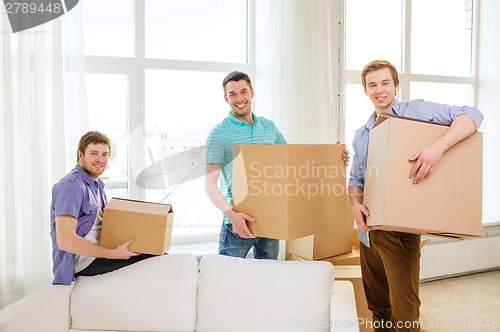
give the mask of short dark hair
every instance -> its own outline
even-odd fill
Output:
[[[253,89],[252,85],[251,80],[248,74],[245,73],[240,71],[234,71],[230,73],[224,78],[222,84],[224,92],[225,94],[226,92],[226,86],[228,82],[233,81],[237,82],[241,80],[245,80],[250,88],[251,89]]]
[[[111,152],[111,142],[109,138],[104,134],[98,131],[89,131],[83,135],[80,140],[78,145],[77,156],[77,162],[79,161],[78,154],[78,152],[81,152],[84,156],[86,148],[91,144],[104,144],[108,145],[110,154]]]
[[[384,68],[389,68],[393,79],[394,84],[397,86],[399,85],[399,81],[398,72],[394,65],[389,62],[390,61],[382,60],[374,60],[365,66],[362,72],[361,77],[363,88],[366,92],[366,77],[367,73]]]

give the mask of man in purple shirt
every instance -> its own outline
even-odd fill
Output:
[[[107,167],[111,146],[109,138],[105,135],[96,131],[89,131],[80,140],[77,153],[77,164],[73,170],[53,186],[51,208],[51,235],[53,247],[53,269],[54,277],[53,284],[70,285],[76,276],[83,275],[88,276],[106,273],[149,257],[151,255],[140,255],[128,250],[128,245],[134,240],[133,238],[113,249],[103,248],[99,243],[103,211],[107,202],[104,190],[104,184],[99,178]]]
[[[362,278],[368,306],[372,312],[374,331],[420,331],[419,320],[420,301],[419,296],[420,266],[420,235],[406,233],[377,230],[366,225],[365,218],[370,213],[363,203],[363,194],[370,132],[378,116],[384,113],[388,113],[428,121],[439,124],[449,125],[449,129],[440,137],[431,144],[409,158],[414,164],[409,174],[409,181],[416,185],[430,175],[439,162],[443,154],[457,143],[475,133],[484,118],[479,110],[466,106],[453,106],[428,102],[420,99],[408,102],[400,102],[395,99],[399,85],[398,72],[392,64],[383,60],[377,60],[369,63],[362,71],[362,83],[365,93],[373,103],[375,111],[366,124],[357,130],[353,141],[354,157],[348,185],[350,198],[355,221],[359,229]]]

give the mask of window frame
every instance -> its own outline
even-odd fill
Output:
[[[128,197],[142,200],[146,199],[146,189],[139,187],[136,183],[132,169],[145,169],[146,151],[145,140],[141,138],[131,140],[134,130],[145,123],[146,109],[146,96],[145,78],[146,70],[152,69],[161,70],[180,70],[212,72],[230,72],[236,70],[244,71],[253,77],[255,70],[255,0],[247,0],[247,13],[246,17],[247,31],[247,63],[237,63],[181,60],[159,59],[145,58],[145,0],[134,0],[135,15],[134,48],[134,57],[121,57],[90,55],[85,55],[86,69],[86,74],[119,74],[128,76],[128,120],[128,148],[129,156],[134,155],[134,165],[131,164],[131,157],[128,162]],[[172,236],[172,244],[190,244],[217,240],[218,234],[202,234],[178,237]]]
[[[471,71],[470,76],[453,76],[418,74],[411,73],[411,10],[411,0],[401,0],[403,9],[402,18],[402,48],[401,52],[402,64],[402,68],[399,74],[400,85],[398,95],[398,100],[410,100],[410,88],[411,82],[462,84],[471,86],[471,99],[470,104],[475,107],[478,102],[478,79],[479,37],[479,5],[477,0],[469,0],[472,4],[472,15]],[[343,0],[341,6],[341,16],[343,21],[341,24],[341,44],[342,49],[340,53],[341,73],[341,110],[339,113],[340,122],[344,124],[341,128],[341,136],[345,141],[347,131],[354,133],[357,128],[346,128],[346,88],[348,84],[355,84],[360,85],[361,70],[348,70],[345,63],[346,43],[345,24],[347,17],[345,2],[348,0]],[[483,227],[492,227],[498,225],[498,221],[493,221],[483,220]]]

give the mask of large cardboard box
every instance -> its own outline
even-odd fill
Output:
[[[412,184],[409,174],[414,163],[409,161],[411,156],[440,137],[449,127],[383,113],[379,118],[371,131],[364,194],[364,203],[370,211],[370,215],[367,219],[367,225],[383,230],[400,231],[412,233],[454,237],[474,237],[481,236],[482,220],[482,133],[476,133],[454,146],[445,153],[432,174],[417,185]]]
[[[125,242],[132,237],[136,239],[127,247],[134,252],[162,255],[169,249],[171,239],[173,219],[173,213],[172,206],[168,204],[153,203],[135,200],[116,198],[112,198],[104,210],[100,242],[103,247],[110,248],[114,248]]]
[[[344,222],[344,214],[337,212],[345,210],[346,178],[346,171],[342,158],[342,152],[346,146],[342,144],[288,144],[282,145],[244,144],[234,146],[233,175],[233,189],[234,209],[245,213],[253,217],[257,221],[249,223],[249,229],[255,236],[286,240],[293,239],[320,233],[326,231],[330,223]]]
[[[352,250],[353,224],[353,216],[348,196],[345,194],[345,207],[336,211],[337,219],[332,219],[328,222],[326,231],[305,237],[287,241],[286,246],[286,251],[290,260],[296,260],[298,257],[309,260],[319,260],[323,258],[346,253]]]
[[[368,307],[364,291],[362,280],[361,269],[359,265],[340,265],[335,267],[335,280],[347,280],[353,283],[355,295],[358,318],[360,331],[366,332],[370,331],[374,331],[373,326],[372,314]]]

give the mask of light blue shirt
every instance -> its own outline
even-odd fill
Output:
[[[409,102],[400,102],[396,100],[394,105],[389,113],[416,119],[423,120],[442,125],[450,125],[457,116],[465,114],[471,118],[474,122],[477,130],[484,118],[482,113],[476,108],[465,106],[453,106],[425,101],[421,99],[417,99]],[[348,187],[356,186],[364,190],[369,140],[369,135],[376,119],[376,113],[374,112],[365,125],[357,130],[353,142],[353,147],[354,153],[352,166],[348,183]],[[368,247],[370,246],[368,232],[364,232],[360,230],[358,234],[359,240]]]
[[[213,128],[207,140],[207,145],[206,164],[221,164],[220,189],[230,206],[233,206],[232,184],[233,182],[232,166],[233,156],[233,144],[287,144],[286,140],[276,126],[273,121],[267,119],[262,117],[258,117],[252,114],[254,122],[252,126],[238,119],[229,111],[229,115],[219,124]],[[230,223],[229,219],[224,215],[223,220],[225,224]]]

